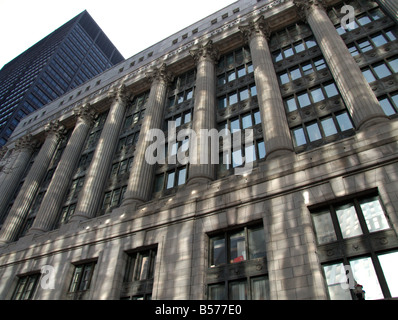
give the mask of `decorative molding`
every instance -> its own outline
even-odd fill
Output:
[[[189,52],[195,61],[197,63],[203,60],[209,60],[213,62],[214,63],[218,61],[220,54],[219,55],[219,50],[213,45],[213,41],[211,40],[202,45],[200,45],[198,49],[190,50]]]
[[[33,139],[33,136],[30,134],[28,134],[17,140],[15,144],[15,150],[17,151],[22,149],[26,149],[32,151],[36,148],[38,144],[37,140]]]
[[[52,134],[55,134],[58,139],[60,139],[64,137],[67,131],[64,125],[61,124],[59,120],[54,120],[56,121],[52,121],[46,125],[44,129],[46,137]]]
[[[152,83],[155,81],[163,82],[167,85],[173,81],[174,79],[174,75],[170,72],[167,70],[167,66],[164,62],[159,68],[156,68],[149,72],[145,74],[148,79],[149,82]]]
[[[90,103],[85,103],[74,108],[73,112],[76,117],[79,117],[84,121],[90,125],[98,118],[98,114],[95,110]]]
[[[260,17],[254,20],[249,22],[247,25],[243,25],[239,26],[239,30],[240,30],[244,37],[246,42],[249,42],[253,37],[260,36],[264,37],[268,40],[269,40],[271,33],[269,25],[265,20],[264,16],[261,15]]]
[[[301,19],[305,21],[307,20],[309,14],[316,8],[320,8],[324,10],[325,10],[327,5],[325,0],[293,0],[294,3],[298,9],[298,13]]]

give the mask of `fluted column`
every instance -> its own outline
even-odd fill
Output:
[[[119,136],[125,113],[127,101],[126,89],[124,85],[118,88],[117,92],[110,92],[114,98],[105,123],[103,128],[90,165],[84,181],[83,187],[79,195],[76,209],[70,221],[78,221],[88,219],[96,216],[99,203],[103,195],[104,186],[109,175],[110,168]]]
[[[295,0],[294,2],[299,9],[302,16],[306,19],[312,30],[342,96],[355,124],[358,129],[377,123],[388,120],[381,107],[370,86],[364,77],[358,65],[355,60],[351,55],[347,47],[335,28],[328,16],[323,4],[324,0]]]
[[[262,123],[262,127],[265,147],[268,159],[293,152],[293,146],[283,101],[280,91],[279,84],[275,71],[271,54],[268,43],[270,32],[263,16],[251,22],[247,25],[243,25],[239,27],[249,44],[253,63],[255,81],[257,89],[257,95]]]
[[[13,152],[6,161],[7,163],[3,169],[3,174],[0,183],[0,217],[7,208],[10,200],[15,191],[19,184],[25,170],[28,165],[33,152],[37,144],[37,142],[33,139],[31,135],[26,135],[18,140],[15,145]]]
[[[145,116],[140,130],[140,134],[135,153],[133,166],[131,170],[128,185],[122,206],[129,205],[135,206],[145,201],[149,200],[151,194],[154,176],[155,165],[148,163],[145,158],[145,153],[147,149],[153,142],[152,137],[146,135],[151,133],[150,129],[159,129],[162,127],[164,106],[165,102],[168,84],[172,81],[173,77],[171,73],[167,71],[166,65],[164,64],[151,72],[146,74],[151,84],[150,93],[148,98]]]
[[[26,177],[22,187],[18,194],[3,226],[0,232],[0,245],[11,242],[15,239],[28,215],[30,208],[42,181],[48,169],[50,163],[56,150],[60,140],[66,132],[65,127],[58,122],[60,121],[55,121],[48,124],[45,129],[46,131],[46,138],[27,176]]]
[[[206,137],[208,140],[207,146],[200,138],[200,129],[206,129],[210,130],[216,128],[216,120],[215,97],[216,90],[215,69],[215,64],[219,57],[219,52],[213,45],[212,40],[197,49],[190,51],[191,56],[193,57],[197,65],[197,71],[195,95],[192,130],[196,133],[197,139],[196,145],[191,144],[195,142],[191,140],[190,153],[190,159],[194,159],[190,164],[187,184],[204,183],[215,180],[215,164],[212,163],[212,157],[210,148],[211,144],[210,137]],[[203,150],[203,147],[207,147],[209,150]],[[205,160],[203,156],[206,156]]]
[[[94,119],[97,115],[89,104],[85,104],[78,107],[73,111],[77,119],[74,129],[66,146],[43,199],[33,224],[28,234],[38,234],[50,230],[56,222],[57,217],[64,200],[65,195],[68,190],[69,183],[72,178],[75,168],[79,160],[86,138]]]

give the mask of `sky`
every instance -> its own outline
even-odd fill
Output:
[[[237,0],[202,0],[198,1],[188,0],[106,0],[69,0],[65,1],[47,0],[0,0],[0,68],[59,27],[86,9],[101,28],[126,59],[188,26],[227,6]]]

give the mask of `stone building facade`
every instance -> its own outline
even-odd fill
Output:
[[[29,116],[18,126],[2,153],[1,166],[0,299],[356,299],[361,284],[367,299],[389,299],[398,297],[398,287],[395,269],[398,258],[398,121],[398,22],[386,4],[368,0],[338,1],[275,0],[271,1],[240,0],[132,57]],[[193,132],[216,129],[222,142],[207,163],[180,161],[178,156],[208,150],[205,142],[194,145]],[[154,141],[154,131],[165,136],[165,153],[157,150],[158,163],[150,164],[146,156]],[[228,144],[220,132],[234,132]],[[345,4],[354,10],[349,25]]]

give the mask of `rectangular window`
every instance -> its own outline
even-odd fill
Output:
[[[16,289],[15,290],[11,299],[12,300],[31,300],[33,297],[38,285],[41,274],[39,273],[38,273],[30,275],[24,276],[19,277]]]
[[[269,282],[267,274],[264,228],[258,225],[256,226],[249,226],[238,229],[227,231],[209,238],[209,272],[213,272],[214,268],[225,275],[226,279],[221,282],[208,284],[208,299],[213,300],[229,299],[232,300],[244,300],[248,299],[259,300],[269,299]],[[244,271],[231,274],[227,269],[230,264],[239,264]],[[261,264],[262,268],[250,268],[249,261],[255,259],[257,264]]]
[[[69,290],[69,292],[81,292],[85,291],[89,289],[96,262],[91,262],[84,264],[76,265],[75,268],[73,275],[71,284]]]

